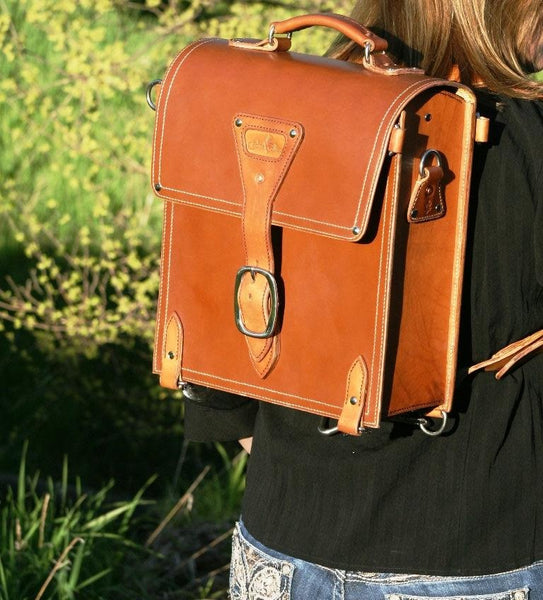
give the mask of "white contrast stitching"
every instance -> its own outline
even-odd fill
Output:
[[[268,396],[262,394],[259,390],[263,392],[271,392],[275,394],[289,398],[307,401],[316,404],[332,408],[339,410],[338,405],[329,403],[298,395],[280,391],[273,388],[269,388],[246,383],[246,382],[228,378],[221,377],[213,374],[189,368],[184,368],[184,373],[190,373],[197,376],[203,376],[207,378],[222,382],[220,387],[225,391],[230,391],[240,394],[239,388],[229,387],[223,385],[226,383],[236,385],[241,385],[252,390],[253,397],[265,400]],[[196,381],[193,377],[195,383],[207,384],[205,380]],[[319,412],[318,414],[329,416],[328,412]],[[283,405],[290,406],[296,405],[283,403]],[[277,403],[281,403],[279,400]]]

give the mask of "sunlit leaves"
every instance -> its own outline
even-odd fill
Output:
[[[183,46],[201,35],[265,37],[269,23],[296,13],[348,9],[348,2],[303,1],[298,4],[197,0],[186,2],[103,0],[0,0],[0,103],[3,109],[0,124],[0,220],[9,226],[10,251],[25,257],[29,266],[28,277],[14,277],[0,283],[0,322],[2,327],[41,330],[52,335],[56,344],[93,354],[103,345],[139,337],[152,343],[154,313],[158,284],[161,203],[152,196],[148,182],[154,115],[145,102],[145,83],[163,75],[168,64]],[[312,29],[310,35],[296,34],[295,50],[323,52],[328,43],[324,32]]]

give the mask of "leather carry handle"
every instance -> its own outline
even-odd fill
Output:
[[[288,34],[314,26],[321,26],[330,28],[335,30],[342,34],[361,46],[375,52],[386,51],[388,45],[386,40],[376,35],[371,31],[357,22],[352,18],[337,14],[317,14],[306,14],[271,23],[269,39],[273,39],[274,34]]]

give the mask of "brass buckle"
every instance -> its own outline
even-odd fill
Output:
[[[243,266],[237,272],[235,281],[234,298],[234,309],[235,321],[237,328],[241,333],[250,337],[261,339],[271,337],[276,326],[278,311],[278,290],[277,283],[273,274],[269,271],[258,267],[250,266]],[[262,275],[267,281],[270,291],[270,298],[271,304],[270,309],[270,313],[265,330],[261,332],[249,330],[244,324],[238,297],[239,288],[243,277],[246,273],[250,273],[254,282],[255,275]]]

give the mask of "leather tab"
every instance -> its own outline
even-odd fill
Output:
[[[543,329],[529,336],[515,342],[505,347],[497,352],[489,359],[476,364],[468,369],[468,373],[470,374],[479,370],[492,371],[496,371],[495,379],[499,380],[512,368],[520,361],[538,352],[543,351]]]
[[[389,141],[388,150],[389,154],[398,154],[402,152],[405,138],[406,128],[406,111],[402,111],[399,119],[395,126],[392,130]]]
[[[490,121],[488,117],[478,116],[476,119],[475,135],[474,140],[478,143],[484,143],[488,142],[489,135]]]
[[[272,310],[277,312],[278,299],[270,287],[270,281],[274,276],[274,259],[271,235],[271,220],[274,201],[303,138],[303,127],[298,123],[239,113],[234,119],[233,127],[244,194],[242,218],[242,231],[245,256],[244,274],[236,288],[235,304],[239,319],[243,324],[244,334],[255,370],[263,378],[271,371],[279,355],[279,333],[274,331],[264,337],[251,336],[248,332],[261,333],[268,329]],[[265,275],[251,270],[251,267],[264,271]]]
[[[367,387],[368,374],[367,367],[363,358],[359,355],[353,363],[348,373],[345,400],[341,414],[338,423],[338,430],[344,433],[355,435],[360,435],[363,427],[363,414],[365,406]]]
[[[423,175],[418,177],[414,187],[408,207],[407,218],[410,223],[417,223],[429,221],[443,217],[445,213],[445,201],[442,183],[443,175],[443,169],[439,166],[424,167]]]
[[[387,76],[391,76],[420,74],[424,74],[424,70],[414,67],[404,67],[396,64],[389,55],[383,52],[372,52],[367,62],[364,58],[362,63],[365,68],[372,72]]]
[[[164,353],[162,359],[162,367],[160,375],[160,385],[167,388],[174,389],[178,389],[181,372],[183,349],[183,340],[184,340],[182,323],[178,315],[174,312],[171,316],[168,321],[164,346]]]
[[[291,46],[291,38],[285,37],[274,37],[271,41],[267,39],[262,40],[246,39],[229,39],[229,45],[238,48],[268,52],[284,52],[289,50]]]

